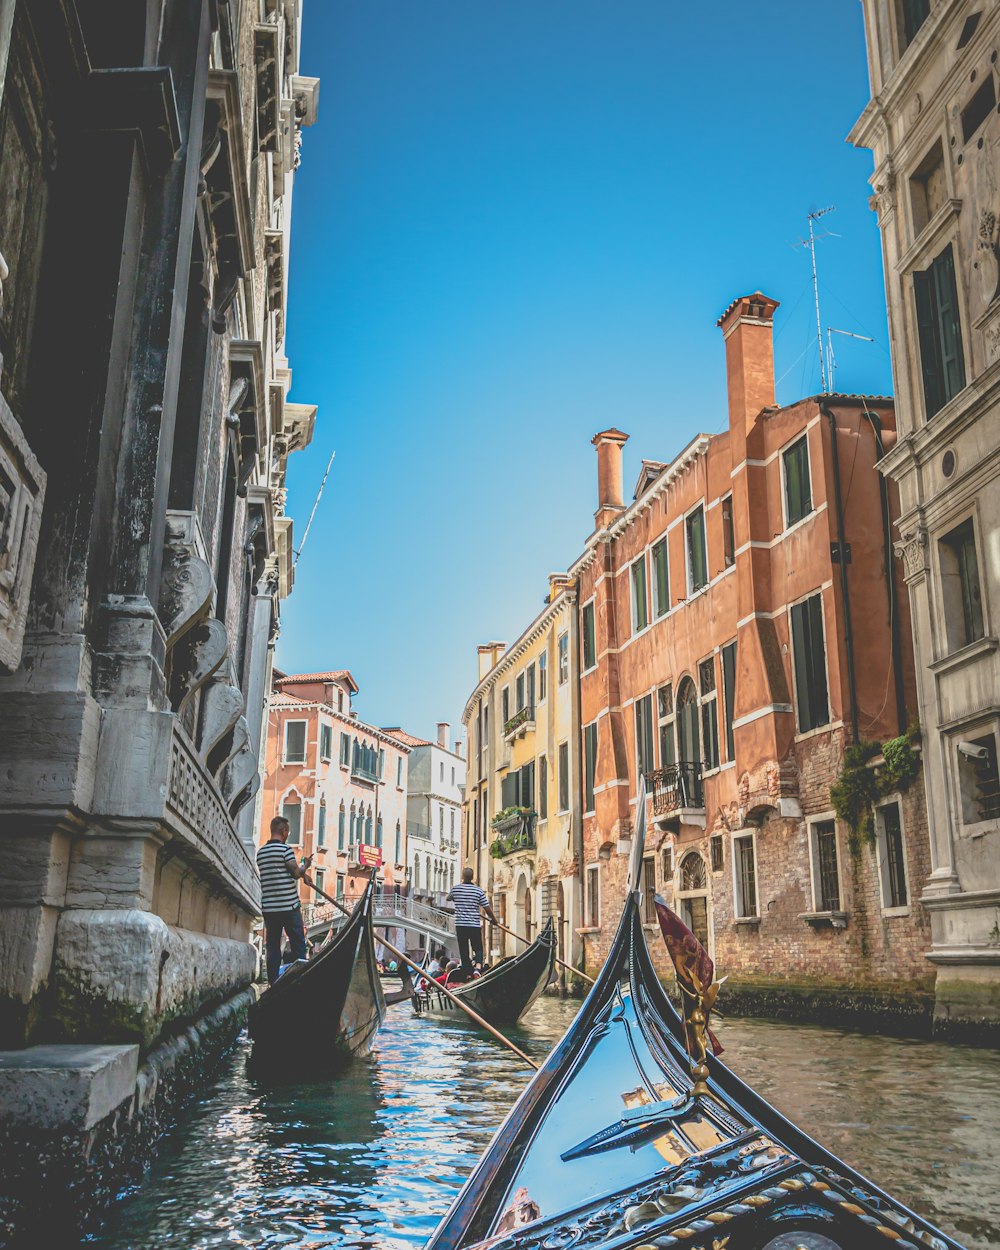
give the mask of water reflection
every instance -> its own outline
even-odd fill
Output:
[[[216,1247],[280,1247],[298,1250],[355,1247],[402,1250],[422,1247],[529,1075],[498,1043],[460,1024],[415,1020],[407,1007],[393,1007],[370,1060],[330,1079],[306,1082],[264,1082],[246,1068],[247,1047],[239,1047],[217,1080],[166,1141],[144,1186],[117,1203],[103,1234],[87,1243],[98,1250],[206,1250]],[[1000,1127],[1000,1056],[986,1052],[757,1021],[727,1020],[719,1028],[734,1069],[822,1142],[975,1250],[1000,1247],[1000,1175],[994,1147]],[[538,1061],[572,1019],[575,1004],[543,998],[512,1035]],[[294,1071],[294,1042],[289,1050],[289,1069]]]

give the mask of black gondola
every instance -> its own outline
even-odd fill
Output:
[[[375,956],[372,919],[375,882],[373,878],[350,915],[325,946],[309,960],[300,961],[290,966],[250,1009],[248,1023],[255,1062],[266,1061],[270,1054],[287,1061],[292,1046],[299,1062],[312,1066],[340,1067],[369,1051],[384,1017],[386,1005]]]
[[[633,851],[630,894],[606,965],[572,1025],[517,1101],[430,1241],[426,1250],[627,1250],[876,1250],[962,1250],[955,1243],[834,1157],[781,1115],[713,1056],[687,1052],[684,1030],[697,1026],[703,1041],[708,1027],[700,998],[681,1020],[659,982],[646,944],[639,888],[643,819],[640,814]]]
[[[502,960],[476,980],[448,988],[491,1024],[512,1024],[518,1021],[542,992],[553,976],[556,950],[556,935],[551,917],[540,934],[524,951],[513,957]],[[430,982],[425,982],[426,988],[413,996],[414,1007],[418,1014],[437,1018],[466,1019],[465,1014]]]

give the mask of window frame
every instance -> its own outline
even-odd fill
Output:
[[[567,683],[569,679],[570,662],[569,655],[569,630],[564,630],[557,637],[557,684],[561,686]]]
[[[349,770],[351,763],[351,736],[349,732],[342,730],[340,731],[339,752],[339,767]]]
[[[890,918],[910,915],[912,911],[912,891],[907,849],[906,831],[902,799],[898,793],[886,797],[875,805],[874,812],[876,839],[875,845],[876,865],[879,887],[879,899],[883,916]],[[901,872],[907,900],[903,903],[892,904],[891,891],[886,888],[889,884],[888,874],[890,867],[888,860],[883,811],[892,806],[897,808],[899,816]]]
[[[702,592],[711,583],[707,537],[706,512],[704,501],[701,501],[683,516],[687,593],[689,599]],[[698,586],[694,586],[691,535],[691,523],[700,513],[700,517],[705,580]]]
[[[596,601],[594,596],[581,606],[581,673],[588,673],[597,667],[596,622]],[[588,612],[589,614],[589,632],[588,629]],[[588,636],[590,640],[588,647]]]
[[[538,660],[538,702],[539,704],[545,701],[547,697],[547,648],[540,653]]]
[[[642,856],[641,877],[643,889],[642,905],[643,909],[642,922],[645,927],[652,927],[658,924],[655,905],[656,887],[656,860],[655,853],[651,852]],[[652,891],[648,888],[652,883]]]
[[[544,753],[538,757],[537,768],[538,787],[537,792],[538,822],[548,821],[548,755]]]
[[[282,753],[282,765],[305,765],[308,755],[308,730],[309,720],[305,718],[286,718],[283,722]],[[291,758],[288,754],[288,731],[290,726],[303,726],[303,741],[301,758]]]
[[[650,546],[650,615],[652,623],[661,619],[671,612],[669,535],[665,533]],[[663,563],[662,577],[658,567],[657,552],[663,552]],[[664,607],[660,605],[661,597],[664,601]]]
[[[633,707],[634,755],[636,767],[637,788],[639,778],[651,774],[656,768],[656,721],[654,711],[654,691],[649,691],[634,700]],[[643,733],[640,735],[640,711],[645,706],[648,710],[648,723],[643,724]],[[648,740],[645,744],[640,740],[647,737],[648,730]]]
[[[811,456],[808,431],[803,431],[800,435],[792,439],[781,451],[782,507],[783,531],[788,531],[804,521],[816,511],[813,495],[811,468]],[[805,452],[805,469],[803,478],[807,493],[808,507],[792,519],[792,501],[790,496],[789,458],[801,448]]]
[[[991,631],[988,616],[988,597],[984,594],[983,557],[976,511],[970,511],[949,520],[947,528],[936,537],[937,578],[940,594],[940,607],[942,619],[942,634],[947,646],[946,655],[951,655],[986,638]],[[962,573],[966,566],[961,559],[953,537],[966,527],[969,529],[974,553],[978,595],[979,633],[973,634],[967,603],[967,587]],[[960,640],[951,622],[962,623],[962,635]],[[955,570],[946,568],[945,560],[955,561]],[[951,610],[956,603],[961,607],[961,613]]]
[[[329,762],[332,760],[333,738],[333,725],[328,722],[320,721],[319,747],[320,759],[325,762]]]
[[[750,830],[732,834],[731,858],[733,887],[734,919],[738,922],[760,922],[760,887],[758,865],[756,850],[756,830]],[[741,874],[742,859],[736,843],[744,844],[748,842],[751,847],[751,860],[753,869],[754,907],[753,912],[746,910],[746,901],[743,895],[743,884]]]
[[[631,635],[635,636],[644,632],[650,624],[649,580],[645,550],[641,555],[629,563],[629,586]],[[641,574],[641,597],[638,592],[637,573]],[[638,609],[641,605],[642,611],[642,619],[640,624]]]
[[[834,721],[830,685],[828,640],[824,594],[823,589],[816,589],[788,606],[788,642],[791,655],[791,664],[792,688],[797,736],[831,729]],[[799,695],[799,685],[797,673],[798,649],[795,643],[794,610],[817,598],[819,599],[823,652],[823,670],[826,694],[826,719],[804,728],[802,722],[802,712]]]
[[[922,269],[913,268],[910,273],[913,315],[917,341],[916,361],[918,377],[916,389],[923,403],[924,423],[928,423],[968,386],[967,349],[967,336],[963,320],[963,303],[958,285],[955,240],[951,237]],[[957,375],[953,380],[949,375],[948,355],[941,300],[942,272],[946,268],[949,272],[950,286],[949,295],[953,308],[954,328],[958,340],[954,356]],[[928,385],[928,368],[938,371],[936,394]],[[952,381],[958,384],[952,390]]]
[[[316,840],[316,849],[325,849],[327,844],[326,823],[327,825],[327,806],[324,798],[319,803],[317,809]]]
[[[703,778],[719,771],[722,763],[720,747],[719,724],[719,685],[715,651],[699,660],[695,666],[698,678],[696,688],[701,736],[702,770]],[[706,694],[703,688],[703,669],[706,665],[711,667],[713,684],[711,690]],[[712,738],[710,743],[708,729],[710,724],[712,731]],[[709,746],[713,747],[714,759],[709,754]]]
[[[563,740],[557,744],[557,814],[564,814],[570,811],[571,792],[570,777],[570,757],[568,740]]]
[[[303,797],[293,790],[283,798],[281,805],[281,816],[289,822],[289,834],[287,840],[288,846],[303,846]],[[297,828],[293,828],[293,822],[288,818],[287,811],[289,807],[298,808]]]
[[[808,842],[810,888],[810,902],[813,912],[819,913],[845,912],[844,899],[843,858],[841,851],[840,833],[834,811],[811,814],[806,819]],[[821,826],[832,825],[833,829],[837,880],[837,906],[833,908],[824,906],[822,882],[822,866],[819,839]]]
[[[672,681],[667,681],[656,688],[656,746],[658,765],[660,769],[675,766],[677,762],[676,713]],[[672,759],[664,760],[663,743],[664,730],[668,732],[672,750]],[[661,695],[662,691],[669,691],[670,697],[670,710],[665,713],[661,712]]]
[[[733,495],[731,491],[720,499],[720,513],[723,536],[723,562],[726,569],[734,566],[736,561],[735,532],[733,504]]]
[[[724,836],[720,833],[712,833],[709,838],[709,849],[708,864],[709,870],[712,874],[724,872],[725,865],[724,846]]]
[[[728,763],[736,763],[735,742],[735,701],[737,673],[738,639],[734,639],[720,647],[720,664],[723,688],[723,710],[726,744],[726,758]],[[727,655],[732,657],[732,673],[727,677]]]
[[[601,896],[600,867],[598,861],[584,866],[584,928],[592,930],[599,930],[601,921]]]
[[[598,723],[596,719],[583,727],[584,790],[583,788],[584,814],[591,814],[595,811],[596,799],[595,793],[597,749],[598,741]]]

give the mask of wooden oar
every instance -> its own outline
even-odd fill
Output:
[[[581,978],[591,984],[595,984],[595,979],[560,959],[556,957],[553,961],[572,974]],[[494,921],[495,926],[503,932],[513,937],[526,945],[531,945],[531,941],[496,921]]]
[[[510,1040],[497,1030],[460,998],[439,982],[434,982],[434,987],[463,1011],[477,1024],[506,1046],[534,1070],[538,1071],[538,1065],[533,1061]],[[421,978],[425,977],[425,973],[414,961],[380,935],[378,942]],[[307,876],[303,876],[303,880],[318,894],[336,907],[347,917],[352,913],[336,899],[323,891]]]

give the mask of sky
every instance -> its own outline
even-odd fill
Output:
[[[476,645],[495,638],[512,643],[542,608],[549,572],[567,569],[592,533],[596,496],[595,432],[613,425],[627,432],[625,480],[629,498],[643,458],[668,461],[698,433],[727,427],[723,340],[715,322],[734,297],[760,289],[781,302],[775,321],[777,397],[784,404],[821,390],[806,215],[835,205],[816,226],[822,324],[876,340],[837,336],[835,390],[892,393],[879,234],[868,201],[872,158],[844,141],[869,97],[861,5],[855,1],[686,4],[671,0],[306,0],[300,72],[321,78],[319,121],[306,131],[294,189],[287,344],[295,401],[319,405],[313,444],[288,461],[289,506],[297,548],[331,453],[337,453],[282,614],[277,662],[286,672],[350,668],[361,690],[354,703],[363,720],[431,736],[438,720],[457,725],[477,678]]]

